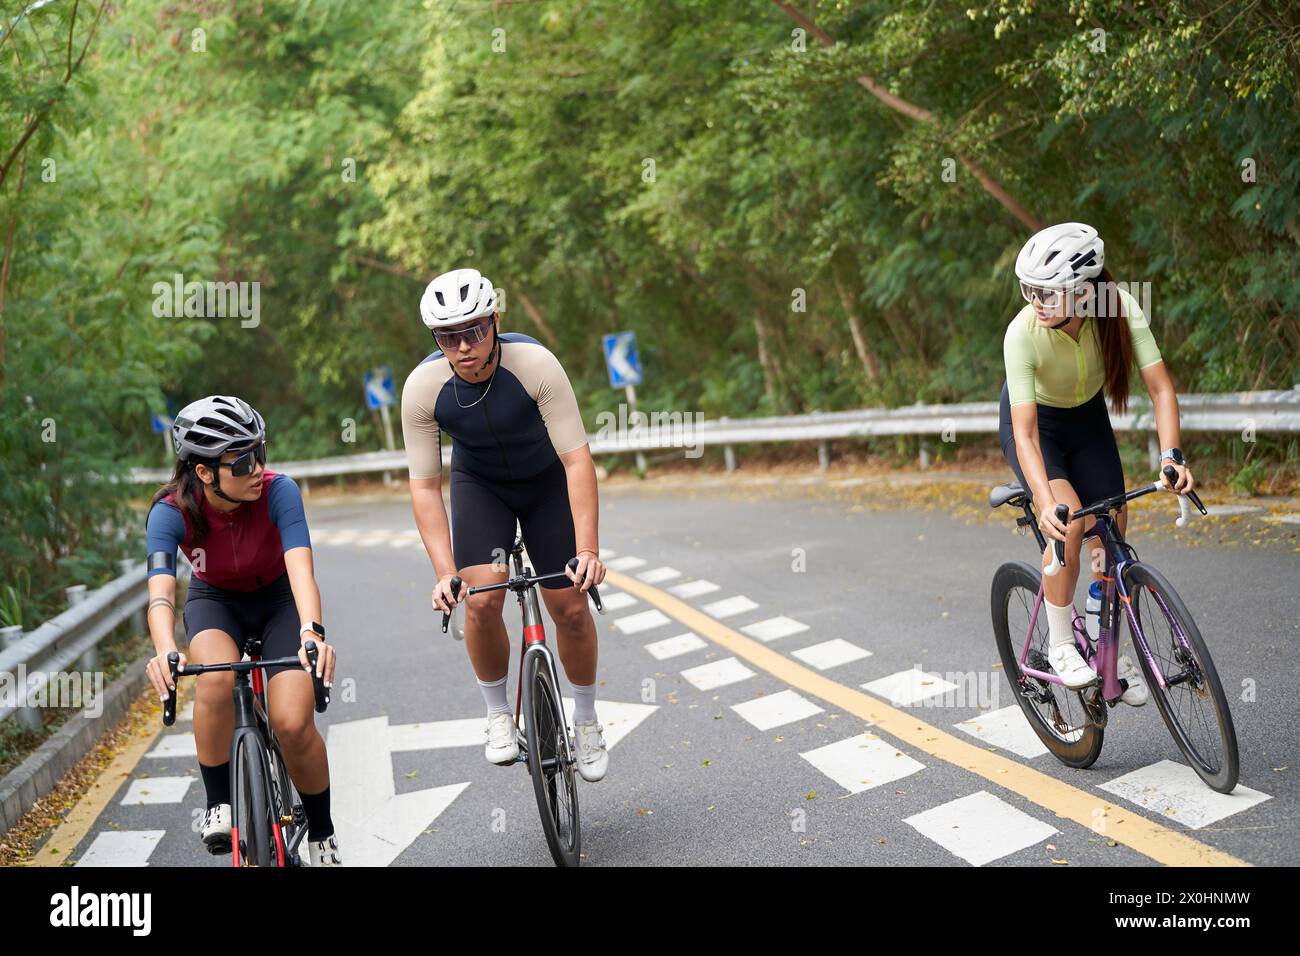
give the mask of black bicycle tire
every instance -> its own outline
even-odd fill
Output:
[[[1135,652],[1147,681],[1149,690],[1171,735],[1193,769],[1207,785],[1218,792],[1230,793],[1238,782],[1240,763],[1238,743],[1228,701],[1210,654],[1193,617],[1178,593],[1163,575],[1154,568],[1139,562],[1128,567],[1126,578],[1130,595],[1135,596],[1142,585],[1157,589],[1166,608],[1176,616],[1201,670],[1218,719],[1225,758],[1217,772],[1207,768],[1202,757],[1188,739],[1182,725],[1168,703],[1167,696],[1160,688],[1132,629],[1131,620],[1128,625]],[[1134,607],[1134,617],[1139,615],[1140,605]]]
[[[240,866],[275,866],[275,857],[270,822],[269,770],[259,736],[255,733],[242,733],[239,738],[235,751],[236,764],[233,768],[236,800],[231,822],[238,830],[236,839],[243,844],[240,850]]]
[[[1072,743],[1064,740],[1054,733],[1035,706],[1022,694],[1016,682],[1019,673],[1018,646],[1012,643],[1007,610],[1013,587],[1024,587],[1032,600],[1036,597],[1041,573],[1024,562],[1009,562],[999,567],[994,576],[990,596],[993,628],[997,647],[1007,681],[1017,702],[1037,736],[1059,761],[1068,766],[1081,769],[1091,766],[1099,756],[1104,740],[1104,729],[1091,722],[1085,726],[1079,740]],[[1080,707],[1086,710],[1081,693],[1075,691]],[[1017,635],[1017,640],[1023,640],[1023,635]]]
[[[558,719],[562,732],[567,733],[564,722],[562,702],[553,684],[550,672],[543,655],[535,653],[526,655],[524,671],[520,678],[524,681],[524,715],[528,766],[547,844],[556,865],[566,867],[578,866],[580,862],[580,820],[577,791],[573,767],[569,764],[557,772],[565,776],[571,796],[570,845],[566,846],[560,835],[557,823],[552,814],[558,782],[545,772],[542,762],[556,745],[554,735],[550,734],[549,748],[544,742],[542,722],[539,717],[541,707],[548,707],[551,719]]]

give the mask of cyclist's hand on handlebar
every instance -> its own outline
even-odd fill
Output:
[[[301,635],[301,640],[298,656],[304,670],[310,672],[310,664],[305,645],[306,641],[310,640],[314,642],[318,651],[316,676],[322,677],[325,687],[332,687],[336,657],[335,649],[322,638],[313,634]]]
[[[432,605],[435,610],[444,613],[449,613],[459,602],[457,596],[453,594],[451,587],[451,580],[459,575],[454,572],[440,577],[432,592]]]
[[[161,700],[166,701],[171,691],[175,689],[174,684],[169,683],[170,679],[170,670],[165,652],[150,659],[146,666],[146,674]],[[182,652],[179,656],[179,665],[182,669],[188,660]]]
[[[1046,501],[1043,505],[1039,518],[1039,528],[1049,540],[1066,541],[1066,526],[1057,520],[1055,513],[1058,502],[1052,501]]]
[[[585,551],[577,555],[578,564],[576,569],[565,568],[566,575],[585,593],[592,586],[601,584],[605,577],[606,569],[599,557]]]
[[[1180,465],[1168,459],[1160,461],[1160,482],[1168,488],[1168,483],[1163,474],[1163,468],[1172,467],[1177,474],[1178,479],[1171,490],[1178,494],[1186,494],[1194,488],[1194,480],[1189,468],[1184,465]]]

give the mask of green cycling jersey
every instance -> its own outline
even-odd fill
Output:
[[[1084,404],[1103,387],[1104,365],[1097,323],[1117,319],[1088,317],[1084,320],[1077,342],[1063,330],[1045,328],[1038,322],[1032,305],[1026,305],[1009,324],[1004,339],[1004,359],[1010,405],[1032,402],[1057,408],[1072,408]],[[1132,337],[1135,366],[1142,370],[1163,360],[1150,329],[1148,320],[1135,298],[1122,288],[1116,290]]]

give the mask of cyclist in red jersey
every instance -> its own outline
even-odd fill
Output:
[[[149,628],[158,655],[149,661],[146,672],[160,698],[165,700],[172,686],[166,656],[174,650],[176,552],[182,550],[194,568],[183,613],[190,654],[200,665],[240,661],[248,636],[261,636],[263,659],[298,655],[302,668],[268,667],[267,699],[270,719],[290,776],[301,797],[308,824],[308,852],[312,867],[341,864],[329,804],[329,773],[325,744],[314,724],[314,693],[303,641],[314,640],[320,649],[316,672],[332,685],[336,652],[325,640],[307,525],[299,490],[291,478],[265,469],[265,429],[262,417],[244,401],[230,396],[210,396],[187,405],[176,418],[171,432],[178,460],[173,479],[154,495],[147,521]],[[231,851],[230,750],[234,726],[233,672],[198,676],[193,719],[199,763],[207,799],[201,839],[212,854]]]

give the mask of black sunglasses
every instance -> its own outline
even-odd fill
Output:
[[[231,462],[219,462],[221,466],[230,465],[232,476],[241,477],[251,474],[255,467],[254,462],[264,465],[266,461],[266,443],[265,439],[258,444],[249,449]]]

